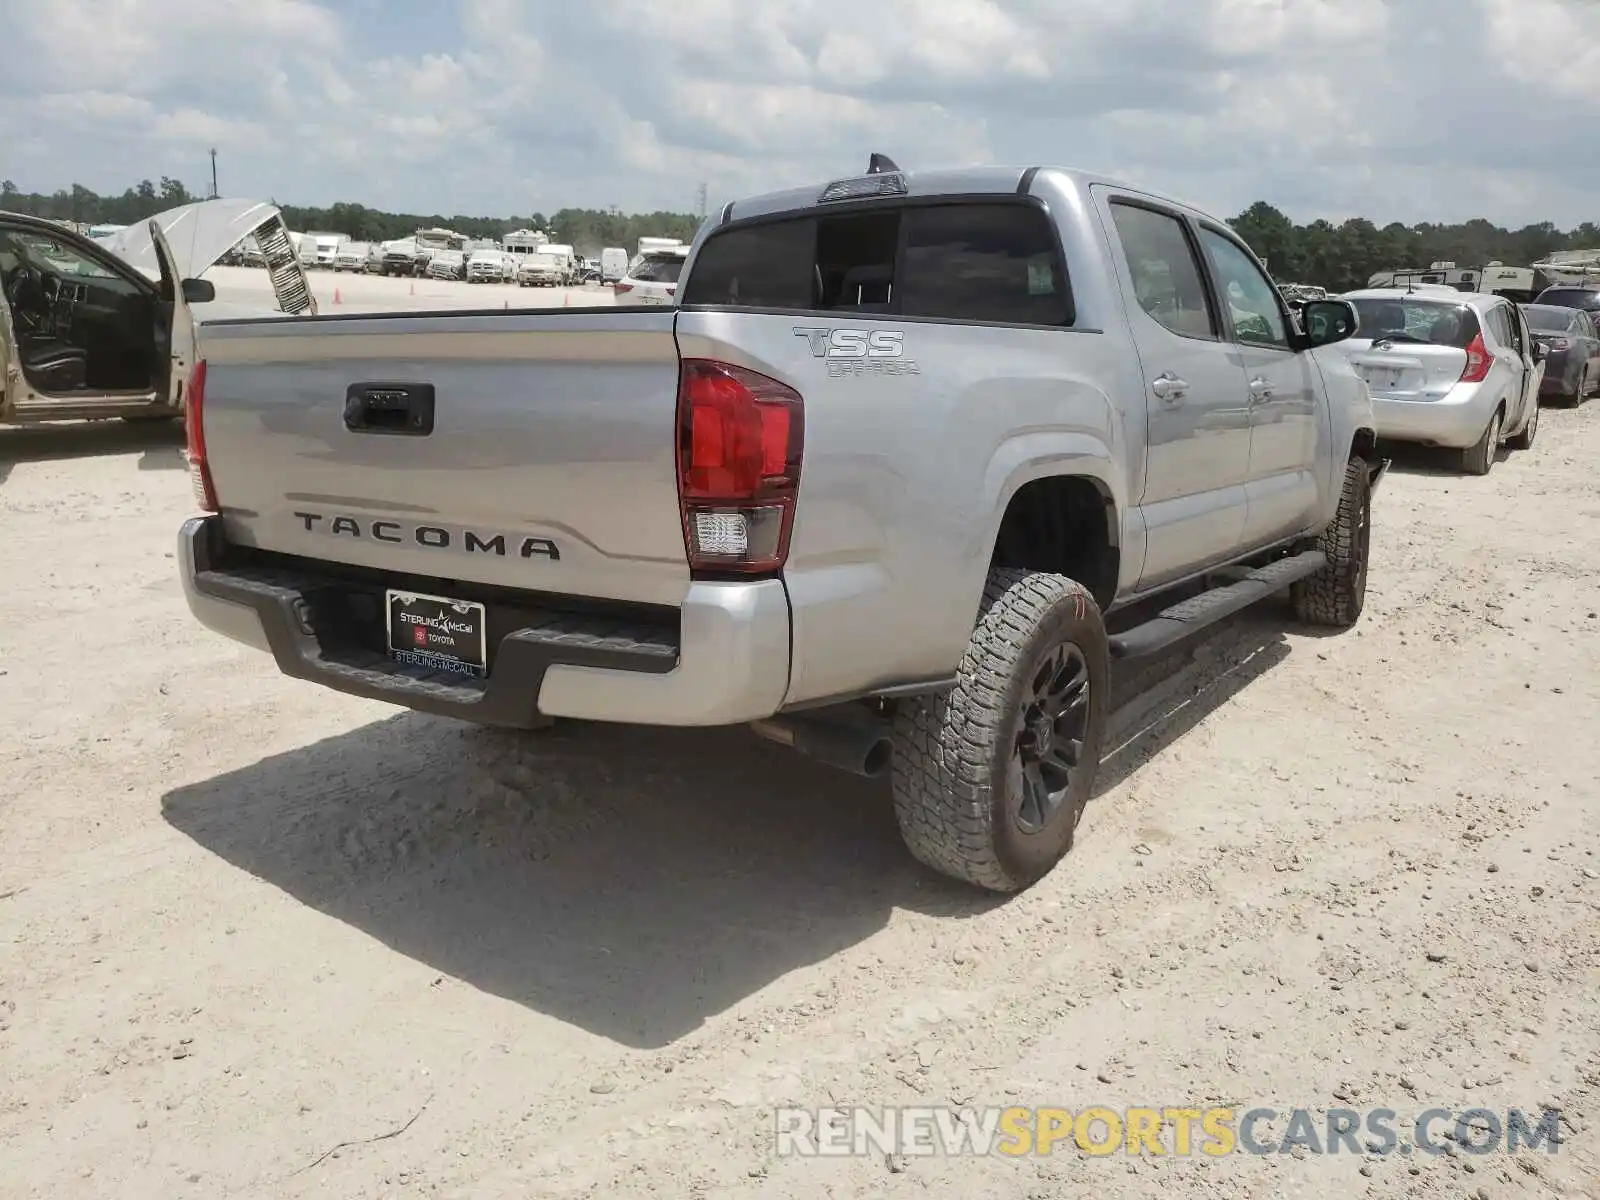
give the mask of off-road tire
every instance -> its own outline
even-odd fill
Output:
[[[1507,441],[1507,445],[1513,450],[1524,451],[1529,449],[1533,446],[1539,421],[1539,407],[1536,402],[1523,430]]]
[[[1476,476],[1486,475],[1490,472],[1498,452],[1504,420],[1503,413],[1497,409],[1477,443],[1462,452],[1462,468],[1465,473]]]
[[[1364,608],[1370,550],[1370,525],[1371,493],[1367,462],[1356,455],[1348,460],[1336,517],[1320,534],[1314,548],[1322,551],[1327,561],[1323,569],[1291,586],[1291,600],[1297,619],[1306,624],[1334,628],[1349,628],[1357,622]]]
[[[938,872],[994,892],[1018,892],[1048,873],[1071,847],[1078,820],[1091,794],[1104,736],[1110,680],[1109,649],[1100,609],[1086,587],[1063,576],[1016,569],[991,570],[983,595],[978,623],[960,664],[955,687],[946,694],[903,704],[894,721],[892,783],[895,812],[903,839],[915,858]],[[1054,650],[1069,642],[1082,654],[1088,677],[1087,711],[1078,766],[1071,773],[1067,794],[1052,818],[1035,833],[1024,832],[1017,819],[1021,797],[1021,771],[1016,751],[1030,682]]]

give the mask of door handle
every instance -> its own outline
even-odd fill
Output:
[[[1258,402],[1270,400],[1274,394],[1274,390],[1268,380],[1259,377],[1250,381],[1250,394],[1253,402]]]
[[[345,399],[344,424],[351,432],[415,436],[428,436],[434,429],[435,391],[433,384],[389,383],[357,383],[349,386]]]
[[[1164,372],[1151,381],[1150,388],[1156,397],[1163,400],[1177,400],[1186,395],[1189,385],[1186,381],[1174,375],[1170,372]]]

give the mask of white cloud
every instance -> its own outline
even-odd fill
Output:
[[[1230,215],[1263,198],[1295,216],[1450,221],[1480,215],[1507,224],[1596,220],[1600,157],[1593,154],[1594,80],[1600,77],[1600,3],[1581,0],[725,0],[590,0],[585,5],[517,0],[344,0],[0,0],[9,68],[0,78],[0,170],[30,191],[82,184],[104,192],[167,174],[201,185],[216,145],[224,191],[316,204],[344,200],[417,212],[514,214],[573,205],[688,209],[702,180],[714,200],[838,176],[882,149],[908,166],[1049,162],[1113,171]]]

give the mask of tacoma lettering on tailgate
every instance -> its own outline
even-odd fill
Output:
[[[302,522],[306,531],[342,537],[396,544],[413,544],[427,549],[450,550],[471,554],[490,554],[504,558],[514,546],[516,556],[524,559],[538,557],[558,562],[561,556],[558,545],[548,538],[464,530],[454,532],[444,527],[428,525],[417,525],[386,519],[372,520],[367,518],[296,511],[293,515]]]

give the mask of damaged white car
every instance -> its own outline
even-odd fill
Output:
[[[47,220],[0,211],[0,354],[4,355],[0,424],[116,417],[133,420],[177,418],[183,411],[183,389],[194,354],[196,305],[206,305],[206,315],[262,315],[262,309],[217,304],[214,284],[199,277],[251,233],[265,258],[280,314],[299,315],[317,311],[309,286],[276,206],[248,200],[212,200],[182,206],[96,241]]]

